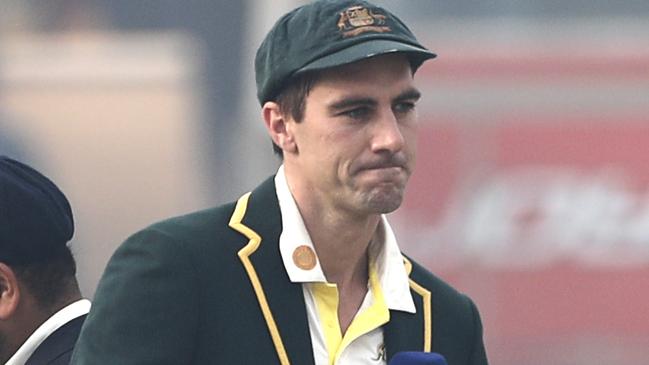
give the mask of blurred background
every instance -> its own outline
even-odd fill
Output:
[[[421,124],[418,165],[403,208],[390,217],[404,251],[475,299],[481,311],[490,363],[504,365],[645,364],[649,358],[649,69],[649,1],[561,0],[411,1],[380,1],[407,22],[425,45],[438,53],[440,58],[423,66],[416,77],[424,96],[419,105]],[[157,220],[233,200],[276,170],[278,163],[262,125],[254,88],[253,55],[262,38],[278,17],[303,1],[147,0],[0,0],[0,152],[22,160],[51,176],[69,197],[75,211],[77,231],[72,243],[84,295],[91,297],[109,256],[128,235]]]

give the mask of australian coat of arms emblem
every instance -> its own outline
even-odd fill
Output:
[[[375,13],[372,10],[362,6],[355,6],[346,9],[341,13],[337,25],[339,30],[342,34],[344,38],[356,36],[356,35],[367,32],[387,32],[391,30],[386,24],[386,15]]]

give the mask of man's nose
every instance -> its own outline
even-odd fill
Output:
[[[399,122],[392,110],[381,113],[380,119],[376,120],[373,132],[372,147],[373,152],[387,151],[391,153],[399,152],[404,146],[405,141],[400,128]]]

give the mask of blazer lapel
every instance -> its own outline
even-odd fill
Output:
[[[239,256],[255,289],[255,293],[279,358],[282,365],[313,365],[314,361],[302,286],[291,282],[284,267],[279,250],[279,239],[282,229],[281,215],[274,185],[274,180],[272,176],[251,193],[240,198],[230,223],[231,227],[248,237],[249,243],[239,252]]]
[[[384,327],[384,339],[388,362],[395,353],[402,351],[421,351],[430,352],[432,344],[432,296],[431,292],[419,284],[411,277],[409,281],[410,285],[410,290],[416,309],[416,313],[410,313],[399,311],[390,311],[390,320]],[[409,276],[412,271],[412,265],[408,259],[404,257],[404,263]]]
[[[421,302],[415,298],[417,313],[410,313],[399,311],[390,311],[390,321],[384,327],[384,339],[388,361],[390,360],[395,353],[402,351],[423,351],[423,319],[421,315],[421,306],[416,303]]]

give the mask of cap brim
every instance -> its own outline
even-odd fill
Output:
[[[414,67],[416,68],[427,59],[435,58],[436,54],[431,52],[426,49],[392,40],[382,40],[373,40],[354,45],[316,60],[300,68],[296,73],[300,73],[305,71],[316,70],[339,66],[362,60],[368,58],[391,53],[406,53]]]

